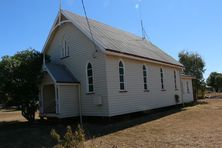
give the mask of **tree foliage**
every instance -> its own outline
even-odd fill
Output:
[[[38,96],[38,85],[41,79],[42,74],[41,73],[42,63],[42,59],[43,57],[41,53],[33,49],[30,49],[19,52],[12,56],[3,56],[0,62],[0,82],[1,80],[0,87],[1,97],[7,98],[11,105],[20,105],[23,103],[28,102],[31,100],[37,100]]]
[[[203,89],[204,86],[201,85],[206,85],[202,82],[204,82],[203,74],[205,71],[205,63],[201,56],[197,53],[190,53],[186,51],[183,51],[179,53],[179,60],[184,66],[185,67],[184,72],[187,75],[193,76],[195,79],[193,80],[194,92],[195,96],[193,97],[197,98],[197,94],[200,89]]]
[[[202,80],[203,78],[203,74],[205,71],[205,63],[201,56],[197,53],[190,53],[186,51],[183,51],[179,53],[179,62],[183,64],[185,68],[184,71],[185,74],[188,75],[195,77],[198,80]]]
[[[214,88],[216,92],[218,92],[220,88],[221,90],[222,86],[222,73],[214,72],[212,72],[207,79],[207,85],[213,87]]]

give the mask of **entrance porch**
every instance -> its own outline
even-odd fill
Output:
[[[50,63],[51,64],[46,64],[44,67],[44,74],[42,82],[40,88],[41,86],[40,97],[40,117],[58,117],[56,118],[72,117],[79,116],[79,107],[80,101],[79,103],[80,98],[79,93],[80,84],[78,82],[64,66]]]

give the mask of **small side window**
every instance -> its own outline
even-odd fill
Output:
[[[160,68],[160,72],[161,84],[161,89],[164,90],[164,77],[163,70],[164,69]]]
[[[147,70],[145,65],[143,65],[143,80],[144,84],[143,82],[144,88],[144,90],[147,90],[148,89],[147,82]]]
[[[64,36],[62,42],[62,47],[61,54],[61,58],[64,58],[69,56],[69,49],[70,49],[68,40],[66,36]]]
[[[125,90],[125,79],[124,75],[125,71],[124,70],[124,66],[122,61],[120,61],[119,64],[119,80],[120,86],[120,90]]]
[[[174,84],[175,90],[179,89],[177,87],[177,77],[175,69],[174,72]]]
[[[186,83],[187,89],[187,93],[190,93],[189,84],[188,80]]]

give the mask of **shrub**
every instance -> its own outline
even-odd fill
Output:
[[[51,130],[51,134],[52,138],[58,143],[54,146],[52,147],[57,148],[84,148],[85,136],[84,130],[78,125],[77,131],[73,132],[71,126],[67,126],[67,129],[65,134],[62,140],[61,137],[54,129]]]
[[[21,110],[23,117],[25,117],[30,123],[34,122],[35,118],[35,112],[37,111],[38,105],[35,101],[33,101],[29,103],[27,102],[28,103],[23,103],[22,106],[22,110]]]

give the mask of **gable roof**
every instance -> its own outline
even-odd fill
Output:
[[[89,19],[90,26],[91,28],[95,43],[99,48],[101,50],[106,53],[112,52],[113,53],[130,56],[130,57],[134,57],[141,58],[160,63],[163,63],[176,66],[183,67],[183,65],[179,62],[166,53],[156,46],[149,41],[145,40],[142,40],[142,38],[128,32],[118,29],[114,28],[110,26],[91,19]],[[61,10],[61,15],[67,19],[66,21],[70,22],[75,26],[92,41],[90,33],[87,22],[85,17],[75,14],[66,10]],[[59,13],[56,20],[58,20],[60,16]]]
[[[112,27],[91,19],[89,19],[90,26],[95,40],[100,45],[106,50],[119,53],[125,53],[129,55],[134,55],[140,57],[148,58],[148,59],[166,63],[169,63],[174,65],[183,66],[183,65],[167,54],[160,49],[149,41],[145,40],[142,40],[142,38],[127,32]],[[81,16],[65,10],[62,10],[62,14],[68,19],[78,28],[84,33],[88,36],[90,36],[90,34],[85,17]]]
[[[48,73],[50,74],[57,83],[79,83],[79,82],[71,73],[64,65],[62,65],[51,63],[46,63],[45,65]]]

